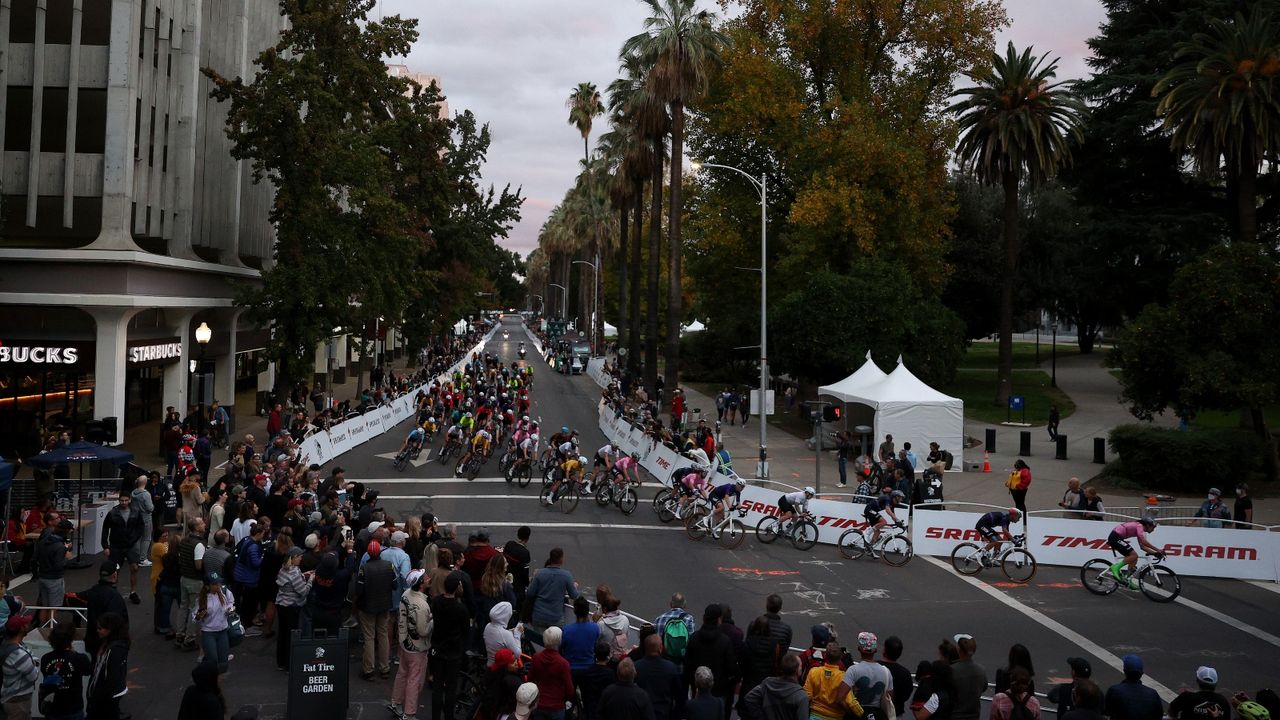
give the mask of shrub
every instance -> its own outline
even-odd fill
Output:
[[[1249,480],[1251,476],[1262,471],[1265,448],[1264,443],[1251,432],[1235,429],[1198,429],[1187,432],[1136,424],[1114,427],[1109,436],[1110,447],[1119,457],[1105,467],[1104,476],[1130,481],[1143,489],[1201,494],[1211,487],[1217,487],[1227,492],[1239,482]]]

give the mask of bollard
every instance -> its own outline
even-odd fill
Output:
[[[1056,438],[1056,452],[1055,459],[1062,460],[1067,460],[1067,441],[1068,439],[1066,435],[1059,434]]]
[[[1105,455],[1106,447],[1104,438],[1094,438],[1094,450],[1093,463],[1098,464],[1105,464],[1106,462]]]
[[[1031,435],[1030,431],[1021,431],[1020,434],[1019,450],[1018,455],[1024,457],[1031,456]]]
[[[996,452],[996,430],[993,428],[987,428],[985,431],[985,452],[992,453]]]

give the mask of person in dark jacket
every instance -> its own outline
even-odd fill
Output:
[[[336,636],[341,624],[341,613],[348,591],[352,572],[345,567],[338,551],[331,551],[323,554],[316,569],[313,591],[309,597],[307,609],[313,629],[325,629],[330,637]]]
[[[582,720],[599,720],[604,717],[600,710],[600,702],[605,690],[615,682],[616,674],[609,666],[610,648],[607,643],[597,643],[594,649],[595,663],[585,670],[574,674],[574,682],[582,697]]]
[[[250,528],[249,535],[241,540],[236,548],[231,579],[235,581],[233,592],[238,599],[238,608],[246,626],[246,636],[261,634],[261,629],[249,627],[257,616],[261,598],[261,573],[264,555],[263,540],[266,529],[264,523],[255,523]],[[209,568],[215,572],[219,568]]]
[[[779,663],[781,669],[778,675],[768,678],[749,692],[743,700],[741,709],[744,720],[807,720],[809,716],[809,699],[799,681],[799,677],[802,664],[798,655],[787,653]]]
[[[45,716],[51,718],[79,718],[83,710],[84,679],[92,673],[93,663],[87,655],[72,650],[75,629],[68,623],[58,623],[50,633],[49,640],[52,650],[40,658],[40,670],[45,679],[38,691],[41,702],[48,701],[51,706]]]
[[[791,626],[781,619],[780,614],[782,607],[782,597],[775,593],[768,596],[766,600],[766,611],[764,616],[768,621],[769,633],[777,648],[771,674],[778,671],[780,667],[779,663],[781,659],[788,651],[791,645],[793,635]]]
[[[395,570],[389,562],[381,558],[382,547],[378,541],[371,541],[366,548],[369,558],[357,575],[355,590],[355,601],[363,642],[362,677],[367,680],[373,679],[375,667],[384,680],[390,676],[388,630],[393,593],[396,588],[397,579]]]
[[[772,674],[772,670],[777,650],[777,643],[770,635],[768,618],[762,615],[753,620],[748,627],[745,642],[745,651],[746,661],[742,666],[740,672],[742,677],[741,698],[745,698],[748,692]]]
[[[223,720],[226,716],[226,701],[219,683],[220,676],[216,662],[211,659],[207,659],[195,667],[191,673],[193,684],[187,687],[182,697],[177,720]]]
[[[119,708],[121,699],[127,691],[128,657],[129,647],[128,622],[125,615],[114,612],[108,612],[97,618],[97,626],[91,624],[86,636],[93,634],[97,639],[97,648],[93,654],[94,664],[88,687],[86,720],[120,720]]]
[[[508,648],[503,648],[497,651],[494,662],[485,673],[483,695],[480,708],[480,717],[492,720],[514,712],[516,705],[516,692],[522,683],[518,657]]]
[[[67,562],[73,555],[69,539],[74,525],[68,520],[62,520],[50,531],[42,534],[35,552],[38,570],[38,598],[37,605],[45,607],[62,607],[65,595],[65,584],[64,573]],[[41,611],[41,621],[46,621],[50,611]]]
[[[715,678],[710,694],[727,702],[737,684],[738,672],[737,662],[730,639],[721,630],[722,609],[720,605],[712,603],[705,608],[702,627],[690,637],[683,665],[685,687],[694,687],[695,671],[701,666],[707,667]]]
[[[652,704],[652,710],[655,720],[665,720],[678,717],[682,709],[682,687],[680,669],[676,664],[662,656],[663,648],[661,638],[656,634],[646,638],[644,645],[644,657],[635,663],[636,675],[635,683],[648,694]]]
[[[97,658],[100,643],[98,630],[100,618],[111,613],[118,615],[128,624],[128,607],[116,587],[118,576],[118,567],[113,560],[107,559],[100,567],[98,584],[81,594],[86,604],[86,624],[85,645],[87,653],[93,658]]]
[[[449,574],[443,584],[443,593],[430,601],[434,625],[429,660],[429,666],[432,678],[432,720],[442,720],[445,709],[454,707],[457,685],[457,678],[463,662],[470,615],[459,599],[462,583],[459,573]]]
[[[655,714],[649,694],[636,684],[637,670],[634,662],[629,658],[623,658],[617,667],[617,682],[606,688],[602,693],[599,706],[599,716],[613,720],[655,720]]]
[[[1047,697],[1048,701],[1057,703],[1057,717],[1062,718],[1074,708],[1074,689],[1077,682],[1090,679],[1091,675],[1091,666],[1087,659],[1079,657],[1071,657],[1066,659],[1071,671],[1071,682],[1056,685],[1049,690]],[[1092,708],[1097,711],[1101,708]]]
[[[120,566],[128,563],[130,570],[130,591],[129,600],[134,604],[140,604],[141,600],[136,591],[139,566],[141,559],[137,544],[144,536],[145,528],[142,512],[131,507],[131,497],[127,494],[121,494],[118,503],[107,516],[103,525],[100,544],[105,548],[104,554]]]

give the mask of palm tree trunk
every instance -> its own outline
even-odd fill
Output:
[[[1239,238],[1242,242],[1257,243],[1257,167],[1249,164],[1237,170],[1236,195],[1236,203]]]
[[[629,277],[628,234],[630,212],[629,203],[624,202],[620,204],[618,263],[618,281],[619,295],[617,333],[617,342],[619,346],[624,346],[627,340],[628,331],[630,327],[628,314],[629,300],[629,288],[628,281]]]
[[[572,257],[570,253],[566,252],[562,255],[562,280],[561,285],[566,289],[561,291],[562,309],[562,319],[567,321],[570,317],[569,310],[569,293],[571,289],[570,275],[570,271],[572,267],[571,261]]]
[[[646,314],[647,318],[644,377],[647,391],[652,394],[656,387],[658,357],[659,269],[660,224],[662,199],[663,140],[661,136],[654,139],[654,174],[651,183],[651,199],[650,216]]]
[[[682,316],[682,286],[681,263],[682,255],[681,226],[682,200],[681,195],[683,120],[683,103],[674,100],[670,105],[672,119],[669,211],[668,286],[667,328],[664,381],[665,387],[664,399],[669,398],[678,385],[679,371],[679,333]]]
[[[623,280],[630,285],[630,306],[628,310],[630,330],[628,366],[633,376],[640,363],[641,336],[640,327],[640,299],[642,236],[643,225],[644,185],[643,179],[634,182],[633,208],[634,218],[632,230],[630,277]]]
[[[998,358],[998,386],[994,404],[998,407],[1006,406],[1011,392],[1012,358],[1013,302],[1020,249],[1020,241],[1018,233],[1018,172],[1007,169],[1003,174],[1004,204],[1003,212],[1004,236],[1004,264],[1001,282]]]

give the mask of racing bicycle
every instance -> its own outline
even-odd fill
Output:
[[[1028,583],[1037,572],[1037,563],[1033,555],[1025,548],[1026,538],[1024,534],[1018,534],[1007,540],[1002,539],[1000,547],[993,553],[987,551],[984,544],[965,542],[956,546],[951,553],[951,562],[956,571],[963,575],[976,575],[984,568],[999,567],[1008,580],[1017,583]]]
[[[1122,575],[1126,580],[1130,577],[1136,578],[1138,589],[1150,600],[1160,603],[1171,602],[1179,596],[1181,589],[1180,580],[1175,572],[1163,564],[1164,554],[1145,553],[1138,561],[1131,577],[1126,570],[1122,570]],[[1096,558],[1086,562],[1081,568],[1081,581],[1085,588],[1092,593],[1100,595],[1108,595],[1121,588],[1131,589],[1126,582],[1120,582],[1112,574],[1110,569],[1115,560]],[[1118,556],[1113,549],[1113,556]]]
[[[653,500],[653,509],[662,523],[668,523],[677,518],[683,521],[692,510],[696,501],[700,499],[695,496],[690,498],[690,501],[681,508],[680,501],[681,495],[679,491],[672,488],[664,488],[657,493]]]
[[[809,550],[816,544],[818,536],[818,527],[812,520],[812,514],[806,512],[798,517],[794,517],[784,523],[776,516],[771,515],[764,518],[758,523],[755,529],[756,536],[759,541],[766,544],[770,544],[782,536],[789,538],[794,547],[800,550]]]
[[[597,504],[603,507],[612,503],[618,507],[624,515],[631,515],[638,505],[638,495],[632,483],[628,482],[619,483],[611,477],[607,477],[598,481],[594,494]]]
[[[552,485],[548,484],[543,487],[539,497],[541,502],[546,505],[548,500],[553,504],[559,503],[562,511],[566,514],[573,512],[576,508],[581,498],[582,481],[575,476],[565,477],[557,492],[553,494],[551,489]]]
[[[840,537],[837,544],[840,554],[844,557],[855,560],[867,555],[877,558],[894,567],[900,567],[909,562],[913,555],[913,550],[910,537],[902,522],[895,523],[892,530],[885,528],[878,539],[873,544],[869,541],[868,534],[874,532],[874,525],[867,524],[847,529]]]
[[[446,464],[450,458],[461,450],[461,442],[455,438],[447,438],[444,443],[437,457],[437,461],[441,464]]]
[[[421,452],[423,446],[414,444],[398,453],[393,462],[393,467],[398,471],[404,471],[410,460],[417,459]]]
[[[698,502],[684,520],[686,532],[691,539],[697,541],[709,535],[717,540],[724,549],[736,549],[745,539],[747,531],[742,519],[746,516],[747,511],[745,507],[724,513],[724,517],[718,522],[714,521],[713,509],[703,502]]]
[[[505,477],[507,482],[516,482],[520,488],[526,487],[530,484],[533,470],[532,466],[534,461],[517,459],[505,470]]]

